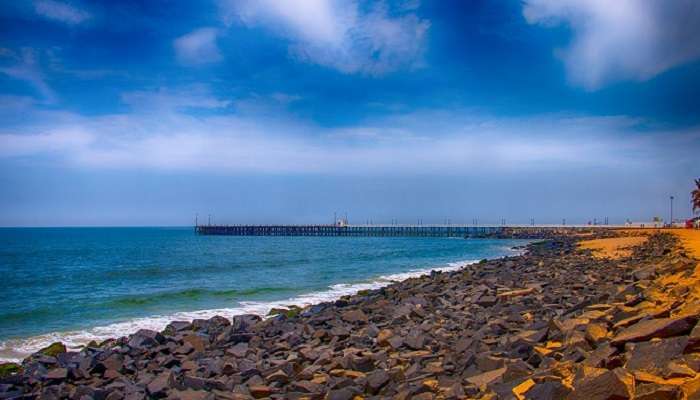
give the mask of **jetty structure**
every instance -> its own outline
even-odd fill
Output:
[[[350,224],[345,220],[340,220],[334,224],[284,225],[196,225],[194,229],[196,234],[203,235],[242,236],[323,236],[346,237],[488,237],[509,236],[516,231],[525,231],[534,232],[611,227],[615,226],[559,225],[502,225],[430,224]]]

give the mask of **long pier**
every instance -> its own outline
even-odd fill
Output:
[[[498,234],[504,227],[486,226],[444,225],[204,225],[195,227],[195,233],[202,235],[252,236],[330,236],[353,237],[452,237],[485,236]]]
[[[403,225],[397,224],[375,225],[344,225],[323,224],[319,225],[203,225],[195,226],[195,233],[201,235],[244,236],[323,236],[346,237],[487,237],[510,236],[515,232],[553,232],[559,230],[584,229],[610,227],[614,226],[556,225],[541,225],[537,226],[527,225],[493,226],[453,225],[444,224],[440,225]]]

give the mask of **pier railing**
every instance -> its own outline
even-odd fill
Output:
[[[498,233],[502,228],[498,227],[453,226],[441,225],[430,226],[420,225],[349,225],[345,226],[327,225],[209,225],[195,227],[196,234],[207,235],[250,236],[352,236],[405,237],[452,237],[481,236]]]

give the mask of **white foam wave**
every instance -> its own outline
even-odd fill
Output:
[[[244,314],[255,314],[263,316],[267,315],[272,308],[286,307],[292,305],[303,307],[324,302],[334,301],[346,295],[351,295],[363,290],[371,290],[380,288],[396,282],[424,275],[434,270],[443,272],[458,270],[479,260],[469,260],[451,263],[446,266],[414,270],[406,272],[379,276],[371,281],[355,283],[344,283],[331,285],[327,290],[305,294],[284,300],[262,302],[244,301],[240,302],[238,307],[181,312],[168,315],[159,315],[134,319],[91,328],[84,330],[56,332],[25,338],[0,341],[0,362],[16,362],[54,342],[62,342],[70,349],[78,349],[94,340],[98,342],[111,338],[121,337],[132,333],[140,329],[163,330],[171,321],[180,320],[207,319],[217,315],[228,317]]]

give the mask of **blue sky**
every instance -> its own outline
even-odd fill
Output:
[[[349,214],[351,222],[384,221],[492,221],[584,222],[609,217],[613,222],[668,217],[668,195],[676,195],[676,215],[688,215],[692,179],[700,176],[700,10],[693,0],[646,1],[560,0],[448,1],[218,0],[195,2],[103,2],[36,0],[0,4],[0,214],[0,226],[97,225],[187,225],[198,214],[212,214],[221,223],[328,222],[335,211]]]

